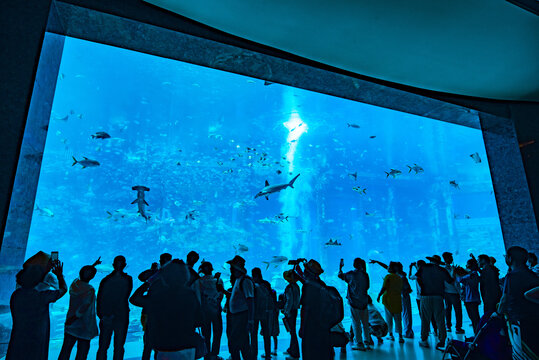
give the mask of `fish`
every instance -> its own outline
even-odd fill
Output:
[[[88,159],[87,157],[83,157],[83,160],[77,161],[73,155],[72,157],[74,162],[73,162],[72,166],[76,165],[77,163],[81,165],[83,169],[87,167],[95,167],[100,166],[100,163],[94,160]]]
[[[339,243],[336,238],[334,241],[333,239],[329,239],[329,241],[324,244],[327,246],[342,246],[342,243]]]
[[[374,136],[370,136],[370,139],[373,139],[377,137],[373,135]]]
[[[409,169],[409,174],[412,170],[415,171],[415,174],[423,173],[424,171],[424,169],[420,166],[414,163],[413,166],[407,166]]]
[[[356,179],[357,181],[357,172],[353,172],[355,173],[348,173],[348,176],[353,177],[355,181]]]
[[[59,118],[61,117],[56,117],[56,120],[68,121],[69,117],[69,115],[64,116],[66,117]]]
[[[274,265],[276,267],[285,263],[288,261],[288,258],[284,256],[274,256],[268,261],[262,261],[262,263],[266,264],[266,270],[268,270],[270,265]]]
[[[273,84],[275,83],[265,80],[264,82],[264,86],[268,86]]]
[[[452,180],[450,181],[449,182],[450,186],[451,186],[457,189],[461,189],[460,188],[458,184],[457,182],[456,184],[456,180]]]
[[[124,219],[131,218],[138,216],[138,211],[137,213],[133,212],[130,212],[124,209],[118,209],[116,210],[110,211],[106,211],[107,215],[108,214],[107,218],[112,220],[117,221],[120,219]]]
[[[351,123],[347,123],[348,127],[356,128],[359,129],[360,127],[359,125]]]
[[[138,207],[138,213],[147,221],[150,217],[146,214],[145,210],[145,206],[149,206],[145,199],[145,192],[151,190],[147,187],[138,185],[139,186],[133,186],[132,189],[133,190],[137,191],[137,199],[136,199],[130,204],[134,204],[136,203]]]
[[[281,213],[277,215],[276,214],[275,218],[282,222],[287,221],[288,221],[289,216],[287,214],[285,217],[284,213]]]
[[[365,188],[362,189],[361,187],[357,186],[355,187],[353,187],[352,190],[357,192],[361,194],[366,194],[367,189]]]
[[[236,254],[238,254],[246,252],[249,250],[248,247],[242,244],[238,244],[237,246],[233,246],[236,252]]]
[[[386,178],[390,176],[393,176],[391,177],[396,178],[397,175],[401,175],[403,173],[399,170],[394,169],[390,169],[390,172],[385,172],[386,174]]]
[[[107,133],[102,131],[99,132],[95,132],[97,133],[93,135],[91,135],[92,139],[107,139],[112,137]]]
[[[259,197],[263,196],[268,200],[269,200],[268,196],[273,193],[276,193],[281,191],[289,187],[294,188],[294,183],[296,180],[300,175],[301,174],[298,174],[288,183],[270,186],[270,185],[267,179],[265,182],[265,187],[255,195],[255,199]]]
[[[265,224],[275,224],[279,222],[274,220],[273,220],[266,217],[266,218],[261,219],[257,220],[257,222]]]
[[[476,163],[481,163],[482,161],[480,156],[476,151],[476,153],[469,155],[474,161]]]
[[[35,212],[36,211],[40,214],[38,215],[49,217],[54,217],[54,214],[50,209],[46,208],[41,208],[36,204]]]
[[[278,175],[282,174],[282,171],[281,170],[277,170],[276,172]]]
[[[190,220],[192,221],[196,220],[196,218],[199,214],[200,213],[196,210],[190,210],[185,217],[186,220]]]

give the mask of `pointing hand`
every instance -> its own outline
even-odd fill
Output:
[[[102,264],[102,261],[99,259],[102,257],[100,257],[93,263],[92,267],[93,265],[94,267],[100,264]]]

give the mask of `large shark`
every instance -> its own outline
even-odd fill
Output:
[[[138,206],[138,212],[146,221],[150,218],[149,217],[145,212],[145,206],[149,206],[149,205],[145,200],[145,192],[151,190],[147,187],[143,186],[133,186],[132,189],[137,191],[137,199],[136,199],[130,204],[135,204],[135,202]]]
[[[261,196],[264,196],[268,201],[268,195],[278,192],[287,188],[288,187],[294,188],[293,185],[295,181],[299,176],[301,174],[298,174],[288,183],[270,186],[268,181],[266,179],[265,183],[265,187],[259,192],[255,195],[255,199]]]

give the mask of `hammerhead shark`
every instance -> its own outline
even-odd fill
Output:
[[[145,192],[151,190],[147,187],[143,186],[133,186],[132,189],[137,191],[137,199],[136,199],[130,204],[135,204],[135,202],[138,206],[138,212],[146,221],[150,218],[149,217],[145,212],[145,206],[149,206],[149,205],[145,200]]]
[[[295,181],[299,176],[301,174],[298,174],[288,183],[270,186],[268,181],[266,179],[265,183],[265,187],[255,195],[255,199],[258,197],[263,196],[268,200],[269,200],[268,195],[278,192],[287,188],[288,187],[294,188],[293,185]]]

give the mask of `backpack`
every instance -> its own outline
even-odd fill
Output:
[[[217,280],[213,278],[209,279],[204,279],[202,278],[198,280],[200,288],[201,296],[201,305],[203,309],[211,311],[220,312],[221,308],[221,302],[222,298],[221,294],[217,290]]]
[[[259,318],[263,318],[267,315],[269,311],[273,310],[274,306],[274,302],[272,298],[271,290],[269,289],[263,284],[254,283],[255,287],[254,295],[255,303],[255,317]]]
[[[319,313],[320,325],[325,329],[330,329],[338,324],[343,320],[344,316],[344,309],[343,300],[338,290],[334,287],[319,284],[320,302],[320,315]]]

